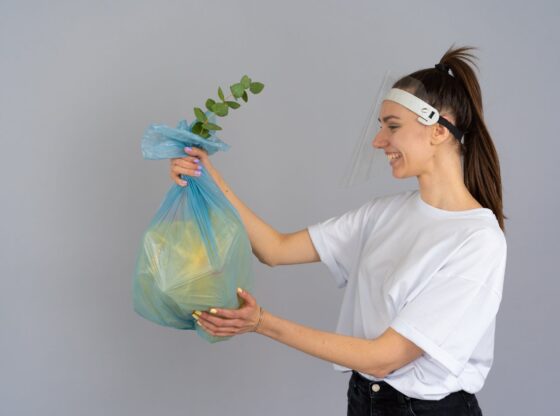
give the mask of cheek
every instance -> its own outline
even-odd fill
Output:
[[[430,146],[423,142],[421,138],[417,136],[409,136],[407,137],[403,137],[395,138],[393,142],[394,147],[403,154],[403,158],[404,166],[413,167],[419,167],[425,165],[432,157],[432,151]]]

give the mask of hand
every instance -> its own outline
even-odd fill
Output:
[[[212,308],[209,310],[217,312],[214,313],[194,311],[200,314],[197,319],[194,313],[193,315],[204,330],[214,336],[231,336],[248,332],[253,332],[255,327],[259,321],[260,313],[260,306],[256,303],[256,299],[247,292],[243,290],[240,294],[238,290],[238,296],[242,299],[243,303],[239,309],[230,309]]]
[[[170,158],[170,175],[172,180],[180,186],[186,186],[188,182],[181,180],[180,174],[197,177],[200,175],[196,173],[200,170],[200,166],[203,166],[208,172],[213,168],[206,151],[195,147],[192,147],[190,151],[185,148],[185,152],[188,156],[181,158]]]

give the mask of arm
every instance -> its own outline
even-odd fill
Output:
[[[208,312],[196,311],[199,315],[193,315],[204,329],[213,335],[220,336],[231,336],[241,333],[254,331],[296,349],[329,362],[335,363],[378,378],[384,378],[393,371],[400,368],[419,357],[423,354],[423,350],[394,330],[390,327],[376,339],[365,339],[317,330],[312,328],[289,321],[276,316],[263,309],[262,322],[259,313],[260,308],[255,299],[247,291],[243,291],[238,294],[244,301],[242,306],[238,309],[232,309],[213,308]]]
[[[419,357],[423,354],[423,350],[389,327],[383,334],[374,339],[365,339],[316,330],[281,318],[264,311],[263,321],[257,332],[277,341],[324,360],[344,366],[382,379],[395,370],[400,368]]]
[[[192,157],[171,159],[171,177],[177,184],[181,185],[180,174],[193,176],[197,164],[192,161],[197,158],[229,201],[239,213],[250,240],[253,252],[260,262],[270,266],[282,264],[292,264],[319,261],[319,257],[312,243],[306,230],[289,234],[282,234],[264,221],[246,206],[234,193],[217,170],[212,165],[206,152],[195,147],[187,153]]]

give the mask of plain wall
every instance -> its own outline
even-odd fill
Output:
[[[364,122],[375,90],[387,68],[405,73],[435,65],[450,46],[476,45],[486,120],[498,151],[502,171],[508,257],[503,299],[497,321],[494,365],[482,391],[477,394],[485,415],[549,414],[556,401],[559,344],[557,316],[559,285],[553,257],[558,254],[559,173],[558,144],[559,2],[460,2],[284,1],[0,1],[0,210],[0,415],[263,415],[346,414],[346,392],[349,375],[335,372],[331,364],[254,333],[211,345],[193,333],[158,326],[136,315],[132,308],[131,285],[139,240],[171,184],[168,161],[144,161],[140,151],[140,137],[151,122],[174,126],[182,118],[193,121],[193,109],[247,75],[265,84],[264,90],[221,121],[220,137],[232,146],[228,152],[213,155],[213,162],[239,197],[263,219],[283,233],[295,231],[357,207],[372,197],[417,187],[416,179],[396,180],[389,173],[381,180],[346,190],[336,186]],[[325,331],[334,331],[343,293],[323,263],[268,268],[254,259],[256,300],[273,314]]]

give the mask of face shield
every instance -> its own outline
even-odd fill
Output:
[[[384,76],[378,88],[367,116],[360,135],[354,145],[350,159],[339,182],[339,187],[346,189],[365,183],[374,183],[384,176],[390,177],[391,171],[389,161],[383,148],[375,148],[372,142],[381,129],[380,114],[382,105],[385,100],[396,102],[414,113],[418,116],[416,120],[423,125],[430,126],[438,123],[444,126],[463,144],[464,134],[447,120],[439,115],[439,111],[419,97],[427,97],[426,91],[421,81],[411,77],[401,77],[391,71],[387,71]],[[400,80],[401,88],[392,88]]]

